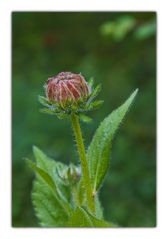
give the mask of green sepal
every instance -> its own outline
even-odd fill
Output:
[[[102,86],[101,88],[101,84],[100,84],[96,86],[95,89],[94,88],[90,95],[88,99],[87,104],[88,104],[96,98],[96,96],[100,93]]]
[[[89,87],[92,89],[94,84],[94,77],[91,77],[88,82]]]
[[[85,123],[90,123],[94,120],[93,119],[85,115],[80,113],[79,116],[80,120]]]
[[[97,100],[95,101],[90,103],[88,107],[87,108],[88,111],[94,110],[99,108],[104,102],[103,100]]]
[[[52,104],[48,99],[43,96],[40,96],[39,94],[38,98],[39,104],[40,102],[43,106],[47,107],[50,107]]]
[[[57,115],[59,112],[59,111],[49,108],[42,108],[44,109],[39,109],[39,112],[42,113],[53,115]]]

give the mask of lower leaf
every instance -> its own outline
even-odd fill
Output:
[[[82,207],[77,207],[73,214],[72,215],[68,223],[68,226],[71,227],[114,227],[114,225],[103,220],[99,219],[90,213],[85,209]]]
[[[48,158],[43,152],[36,147],[33,148],[36,160],[36,164],[29,162],[30,166],[35,170],[36,174],[36,178],[33,183],[32,200],[36,215],[40,222],[40,226],[51,227],[59,227],[66,226],[70,215],[72,210],[71,205],[71,193],[70,188],[64,185],[58,175],[58,172],[66,169],[68,167],[62,163],[58,163],[53,160]]]

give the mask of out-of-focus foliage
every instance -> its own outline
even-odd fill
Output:
[[[110,21],[105,23],[101,25],[100,30],[102,34],[102,35],[111,37],[113,39],[116,41],[120,41],[123,40],[126,35],[132,30],[135,25],[135,18],[131,16],[121,16],[117,18],[117,20]]]
[[[124,16],[120,16],[116,19],[112,21],[108,21],[104,23],[100,26],[100,31],[103,36],[109,37],[115,41],[117,42],[124,40],[124,39],[129,33],[134,35],[133,36],[137,39],[142,40],[150,37],[156,34],[156,23],[155,18],[148,22],[142,22],[141,24],[135,16],[134,17],[130,15],[126,15]]]
[[[65,120],[59,120],[55,117],[39,113],[39,105],[37,96],[43,94],[43,85],[46,79],[62,71],[80,72],[88,79],[93,76],[96,84],[102,83],[102,90],[99,97],[105,101],[102,107],[96,111],[87,114],[94,119],[92,123],[82,125],[86,146],[90,143],[92,136],[100,121],[121,103],[135,88],[139,88],[139,94],[136,101],[116,138],[113,142],[110,169],[99,196],[102,202],[106,219],[122,226],[150,227],[156,225],[156,138],[156,101],[156,17],[155,13],[109,13],[53,13],[41,13],[33,12],[21,13],[14,12],[12,18],[12,47],[13,51],[12,58],[12,75],[13,133],[12,196],[12,222],[13,226],[21,227],[38,226],[32,207],[30,197],[33,175],[24,162],[23,157],[33,158],[32,151],[32,145],[37,145],[49,156],[66,163],[77,163],[77,153],[73,152],[75,148],[69,122]],[[119,32],[110,34],[103,34],[108,31]],[[111,25],[115,28],[109,31]]]

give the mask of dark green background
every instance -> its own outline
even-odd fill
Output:
[[[139,93],[134,104],[129,112],[113,142],[110,168],[100,195],[104,211],[105,219],[126,227],[152,227],[156,225],[156,96],[156,35],[155,28],[156,14],[151,12],[132,13],[122,12],[117,13],[111,12],[106,13],[100,12],[67,13],[17,12],[13,12],[12,17],[12,101],[13,143],[12,150],[13,154],[12,175],[12,225],[18,227],[30,227],[38,226],[31,203],[31,193],[33,174],[26,166],[23,157],[33,158],[32,151],[32,145],[36,145],[51,157],[64,162],[78,162],[77,154],[75,150],[70,124],[68,121],[58,119],[49,115],[41,114],[38,110],[40,106],[37,100],[37,96],[43,93],[43,86],[48,77],[52,76],[62,71],[80,72],[88,79],[93,76],[97,85],[102,82],[102,89],[99,98],[106,100],[99,110],[87,114],[95,119],[91,125],[82,124],[86,146],[91,140],[92,136],[100,121],[108,114],[126,100],[126,99],[135,88],[139,88]]]

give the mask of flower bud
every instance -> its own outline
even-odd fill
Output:
[[[84,78],[81,74],[76,74],[69,72],[62,72],[57,75],[48,79],[46,87],[46,93],[48,100],[57,102],[62,108],[66,108],[66,106],[70,104],[74,104],[78,103],[79,100],[83,100],[85,101],[88,97],[90,93],[90,90],[88,85]]]
[[[78,182],[80,178],[81,174],[81,168],[77,167],[72,164],[70,164],[70,165],[67,172],[68,179],[70,183],[74,184]]]
[[[71,163],[68,167],[61,170],[58,170],[57,168],[57,173],[60,178],[65,185],[73,185],[77,183],[80,179],[81,175],[81,168],[80,166],[76,166],[72,164]]]

